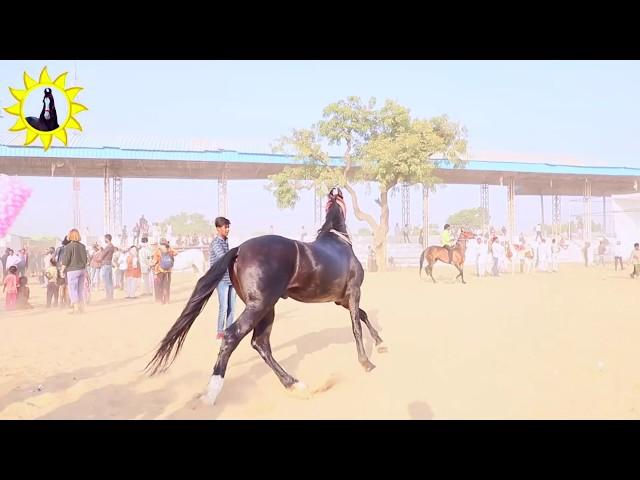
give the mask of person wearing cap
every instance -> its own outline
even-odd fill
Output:
[[[441,242],[443,247],[447,249],[449,256],[448,262],[451,263],[452,259],[452,250],[454,246],[454,242],[450,230],[450,225],[445,223],[443,232],[441,234]]]

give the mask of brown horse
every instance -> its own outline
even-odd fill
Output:
[[[425,268],[425,272],[430,275],[434,283],[436,283],[432,273],[434,264],[439,260],[444,263],[452,263],[458,269],[459,274],[455,277],[456,281],[459,276],[462,280],[462,283],[466,283],[464,279],[463,271],[463,267],[465,259],[466,241],[475,237],[474,233],[462,230],[456,244],[452,250],[451,262],[449,262],[449,253],[446,247],[438,246],[430,246],[421,253],[419,267],[419,273],[421,279],[423,264],[426,257],[427,265]]]

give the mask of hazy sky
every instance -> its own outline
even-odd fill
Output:
[[[468,128],[471,158],[599,165],[640,166],[640,137],[637,133],[637,114],[640,103],[640,62],[628,61],[296,61],[202,61],[198,62],[138,61],[0,61],[0,104],[3,108],[14,104],[7,87],[21,88],[25,69],[35,79],[46,64],[52,78],[68,70],[68,82],[85,88],[76,99],[90,109],[77,115],[85,133],[73,141],[82,146],[107,146],[183,149],[222,148],[269,153],[274,140],[294,128],[308,127],[319,119],[324,106],[353,94],[364,98],[393,99],[410,108],[414,116],[428,117],[445,113]],[[217,185],[215,181],[124,180],[125,223],[129,230],[141,213],[156,221],[181,211],[198,211],[212,218],[217,215]],[[312,199],[306,191],[296,211],[280,211],[262,182],[229,182],[229,213],[235,229],[245,235],[266,230],[271,223],[285,233],[296,234],[303,224],[312,229],[313,216]],[[72,179],[24,177],[35,192],[13,227],[12,233],[27,235],[49,234],[62,235],[72,226]],[[453,211],[479,206],[480,187],[448,186],[432,196],[431,222],[442,224]],[[82,180],[82,219],[93,233],[102,232],[103,204],[101,179]],[[516,201],[518,230],[530,229],[540,216],[539,198],[522,197]],[[503,226],[506,216],[506,188],[490,188],[492,223]],[[0,122],[0,143],[23,144],[24,131],[17,136],[7,131],[16,118],[4,112]],[[421,224],[420,191],[413,192],[412,223]],[[391,225],[400,220],[400,195],[392,200]],[[372,198],[361,188],[363,208],[378,214]],[[565,199],[563,217],[581,208]],[[348,221],[351,231],[363,227],[351,215]],[[546,200],[545,218],[550,220],[550,199]]]

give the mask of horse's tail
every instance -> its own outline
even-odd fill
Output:
[[[215,289],[237,256],[239,247],[235,247],[214,263],[208,271],[199,279],[191,296],[179,317],[161,342],[157,351],[152,359],[145,368],[152,375],[166,370],[173,362],[181,349],[182,345],[189,330],[204,307]],[[171,355],[176,343],[175,352]]]
[[[420,256],[419,267],[419,275],[421,279],[423,265],[425,256],[426,249],[424,250],[423,250]]]

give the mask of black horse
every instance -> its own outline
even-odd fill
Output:
[[[51,131],[59,128],[54,98],[52,94],[52,90],[49,88],[44,88],[43,107],[41,112],[39,118],[33,117],[27,117],[26,120],[34,129],[41,131]]]
[[[225,273],[229,271],[232,283],[246,307],[235,323],[227,328],[206,394],[202,398],[205,403],[212,405],[221,390],[229,358],[239,343],[249,332],[253,331],[252,345],[286,388],[294,390],[305,390],[305,386],[282,368],[272,356],[270,336],[275,316],[275,305],[280,298],[291,298],[304,303],[333,302],[349,310],[359,361],[367,372],[376,367],[369,361],[364,348],[360,321],[366,325],[380,353],[386,351],[382,339],[371,324],[365,311],[359,307],[364,270],[354,253],[346,230],[344,201],[340,189],[334,188],[329,194],[326,209],[326,219],[314,242],[306,243],[274,235],[265,235],[248,240],[219,259],[199,281],[180,316],[162,341],[155,355],[146,367],[152,375],[168,368],[180,350],[188,331]],[[176,343],[175,353],[170,356]]]

